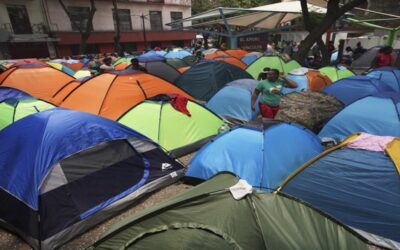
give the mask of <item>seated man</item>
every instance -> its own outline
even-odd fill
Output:
[[[147,69],[140,65],[138,60],[137,58],[133,58],[132,60],[131,58],[131,64],[130,68],[136,70],[141,71],[147,73]]]

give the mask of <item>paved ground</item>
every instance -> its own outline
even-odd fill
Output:
[[[178,182],[152,194],[148,197],[141,200],[134,206],[122,213],[108,220],[86,232],[86,233],[71,241],[59,249],[66,250],[72,250],[85,249],[95,242],[99,237],[116,223],[120,222],[134,214],[161,202],[169,198],[190,188],[191,187],[180,182]],[[32,248],[17,236],[2,229],[0,229],[0,250],[28,250]],[[186,166],[193,155],[189,155],[178,159]]]

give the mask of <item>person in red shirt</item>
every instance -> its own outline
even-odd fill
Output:
[[[393,50],[392,47],[388,46],[384,46],[386,47],[381,48],[375,60],[375,68],[377,68],[387,66],[392,66],[394,59],[392,54]]]

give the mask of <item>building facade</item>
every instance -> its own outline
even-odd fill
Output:
[[[5,37],[2,42],[0,34],[1,51],[7,46],[9,57],[14,58],[57,56],[68,56],[78,54],[81,36],[77,27],[85,23],[90,9],[90,1],[84,0],[63,0],[70,14],[71,20],[60,4],[58,0],[0,0],[0,33],[5,30],[9,34],[8,41]],[[165,48],[173,46],[189,46],[191,41],[195,37],[195,33],[179,30],[166,25],[175,20],[190,17],[191,13],[191,0],[119,0],[117,10],[115,10],[111,0],[95,0],[96,11],[93,18],[93,29],[88,41],[88,53],[110,53],[114,51],[114,40],[116,25],[116,14],[120,18],[121,45],[125,51],[141,51],[148,47],[160,47]],[[36,42],[31,39],[23,45],[28,48],[23,52],[14,50],[14,42],[9,38],[15,36],[36,37],[41,35],[41,39]],[[16,47],[21,47],[21,43]]]

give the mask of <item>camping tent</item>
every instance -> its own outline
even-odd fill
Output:
[[[258,82],[253,79],[239,79],[229,83],[215,94],[206,104],[207,108],[219,115],[225,117],[229,119],[231,118],[236,119],[242,121],[249,121],[255,119],[259,111],[258,104],[255,105],[255,111],[252,111],[251,106],[251,97]]]
[[[281,191],[305,201],[317,208],[333,216],[343,223],[361,232],[363,231],[380,236],[387,239],[379,239],[382,243],[389,240],[397,241],[397,245],[388,245],[389,249],[400,249],[400,216],[398,212],[400,208],[400,168],[399,155],[400,139],[379,137],[366,134],[350,136],[345,142],[338,146],[326,151],[303,166],[285,181],[281,186]]]
[[[21,98],[14,98],[5,100],[0,102],[0,130],[20,119],[29,115],[46,110],[54,108],[55,106],[49,103],[33,98],[19,97]]]
[[[298,87],[296,88],[283,88],[282,91],[283,94],[286,94],[294,92],[309,91],[320,91],[325,87],[331,83],[330,79],[317,71],[303,70],[293,70],[288,74],[287,78],[297,83]],[[303,69],[305,68],[300,68]]]
[[[66,73],[71,76],[74,76],[75,73],[76,72],[64,64],[60,63],[52,62],[47,62],[47,64],[54,68],[55,68]]]
[[[393,67],[381,67],[383,68],[379,68],[375,69],[367,74],[367,76],[374,78],[376,78],[384,82],[388,85],[393,88],[394,91],[399,92],[400,92],[400,69]]]
[[[95,114],[112,119],[117,119],[134,105],[147,98],[166,93],[173,93],[182,95],[186,97],[191,98],[188,94],[171,84],[155,76],[141,72],[130,70],[125,70],[112,73],[105,73],[95,77],[83,83],[72,91],[69,95],[62,100],[60,106],[86,112]]]
[[[355,69],[367,70],[374,66],[373,63],[379,52],[379,50],[384,46],[377,46],[369,49],[364,53],[357,59],[353,61],[351,67]],[[394,58],[393,62],[395,62],[397,58],[397,53],[394,51],[392,54],[393,58]]]
[[[163,148],[170,152],[173,157],[178,157],[192,152],[198,149],[213,137],[218,134],[220,127],[225,123],[219,117],[202,106],[189,100],[186,105],[188,112],[176,110],[173,105],[180,101],[167,96],[157,96],[149,100],[144,101],[135,106],[118,119],[119,122],[143,134],[159,144]]]
[[[301,202],[290,197],[279,194],[271,194],[255,190],[251,191],[242,198],[234,198],[233,193],[230,188],[238,183],[238,179],[230,174],[225,173],[216,176],[212,179],[139,214],[124,221],[116,226],[95,243],[95,250],[130,249],[256,249],[330,249],[359,250],[374,249],[367,240],[349,228],[340,224],[339,222]]]
[[[194,97],[200,100],[207,101],[220,89],[227,83],[239,79],[252,79],[251,75],[250,75],[245,71],[239,68],[228,63],[221,61],[209,60],[205,60],[196,64],[191,67],[186,71],[175,81],[175,85],[186,91]]]
[[[197,58],[195,56],[191,55],[192,56],[187,56],[182,59],[184,62],[190,66],[192,66],[197,60]]]
[[[291,123],[298,123],[316,133],[319,132],[327,120],[333,116],[344,107],[344,104],[332,96],[323,93],[315,92],[293,92],[295,93],[288,94],[282,97],[280,104],[280,108],[275,118],[275,119],[285,121]]]
[[[320,132],[318,136],[332,138],[342,140],[353,133],[362,132],[385,136],[393,136],[400,137],[400,93],[386,92],[363,98],[347,106],[330,119]]]
[[[17,89],[6,87],[0,87],[0,102],[1,102],[7,99],[16,99],[27,98],[31,97],[30,95],[24,92]]]
[[[365,76],[353,76],[337,81],[323,89],[322,92],[333,96],[342,102],[346,105],[348,105],[357,100],[364,97],[378,93],[394,91],[389,84],[378,79],[372,78]]]
[[[309,131],[299,126],[271,120],[252,127],[246,126],[237,127],[228,132],[222,134],[201,149],[190,162],[186,174],[187,177],[205,180],[220,172],[227,171],[232,172],[241,178],[246,180],[250,185],[261,188],[268,191],[272,191],[288,176],[295,170],[307,161],[323,151],[319,138]]]
[[[155,62],[148,62],[144,63],[144,67],[145,67],[148,73],[163,79],[171,83],[172,83],[181,75],[179,71],[165,62],[157,61],[153,61]]]
[[[321,68],[320,67],[319,72],[322,74],[326,76],[333,82],[348,77],[354,76],[355,74],[350,70],[343,66],[336,66],[338,67],[332,66],[329,66]]]
[[[5,71],[7,70],[7,68],[1,64],[0,65],[0,74]]]
[[[36,65],[27,64],[16,67],[12,67],[7,70],[0,75],[0,86],[16,88],[25,92],[37,98],[51,102],[55,94],[64,88],[68,88],[68,85],[76,85],[75,79],[71,76],[50,66]]]
[[[237,57],[233,57],[229,56],[230,57],[217,57],[213,59],[216,60],[220,60],[228,63],[238,67],[242,69],[243,70],[245,70],[246,69],[247,65],[241,61],[242,60],[235,58]]]
[[[301,67],[302,66],[295,61],[293,60],[286,62],[280,57],[278,56],[263,56],[261,57],[251,63],[246,69],[246,70],[249,74],[253,76],[254,79],[257,79],[260,73],[261,72],[262,72],[264,68],[268,67],[272,69],[276,69],[280,71],[282,73],[287,74],[291,71],[297,68]]]
[[[0,132],[0,188],[0,221],[1,225],[17,233],[34,248],[53,249],[123,209],[144,195],[175,181],[181,176],[183,167],[168,156],[147,138],[120,124],[94,115],[70,110],[56,108],[26,117],[9,126]]]
[[[166,61],[166,63],[178,70],[180,68],[189,66],[190,65],[186,63],[183,59],[175,58],[167,58]]]
[[[260,57],[263,56],[263,53],[259,52],[251,52],[241,58],[241,62],[242,61],[247,65],[249,65]]]
[[[231,49],[229,50],[228,50],[223,51],[227,54],[240,60],[241,59],[250,52],[247,51],[242,49]]]
[[[223,51],[217,50],[219,51],[217,51],[210,53],[204,54],[204,58],[207,59],[214,59],[218,57],[231,57],[231,56]]]
[[[190,52],[183,50],[174,51],[176,50],[172,51],[170,51],[163,56],[166,58],[176,58],[183,59],[184,57],[192,55]]]
[[[146,53],[139,56],[137,58],[141,63],[155,61],[165,61],[165,57],[161,55],[160,55],[153,51],[148,51],[150,52],[146,52]]]

